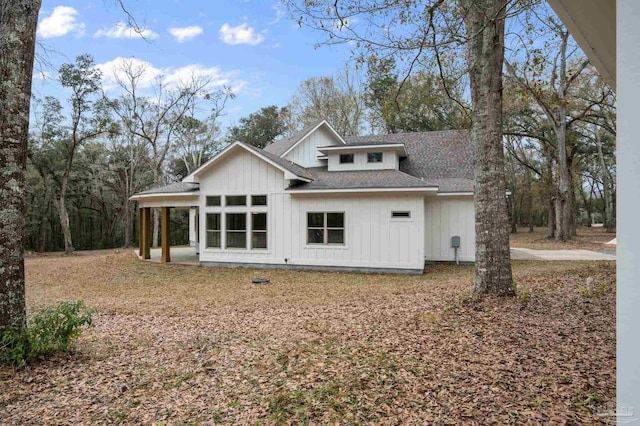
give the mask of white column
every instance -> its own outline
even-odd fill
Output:
[[[640,0],[617,0],[617,99],[618,103],[617,138],[617,254],[618,258],[617,269],[618,288],[617,297],[617,403],[623,406],[634,410],[633,418],[640,418],[640,221],[638,217],[640,210],[640,129],[638,124],[640,120]]]

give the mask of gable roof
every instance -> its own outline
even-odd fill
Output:
[[[317,121],[295,133],[287,138],[275,141],[265,147],[263,150],[279,157],[283,156],[290,151],[303,140],[321,126],[326,125],[336,138],[343,143],[346,143],[344,139],[332,128],[326,120],[317,120]]]
[[[312,179],[312,177],[309,173],[307,169],[303,167],[292,161],[284,159],[264,150],[262,150],[251,145],[245,144],[240,142],[247,148],[253,151],[257,154],[265,157],[269,159],[283,168],[300,177],[307,179]]]
[[[311,176],[306,169],[293,162],[281,158],[240,141],[236,141],[226,147],[215,155],[203,165],[183,179],[183,183],[186,179],[190,179],[207,169],[233,148],[240,147],[260,158],[286,173],[290,173],[297,179],[305,181],[312,179]]]

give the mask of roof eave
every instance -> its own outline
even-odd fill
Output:
[[[135,194],[129,197],[129,201],[135,201],[140,199],[149,198],[173,197],[199,196],[200,194],[199,189],[198,191],[183,192],[177,193],[155,193]]]
[[[369,193],[392,192],[438,192],[438,187],[394,187],[392,188],[334,188],[312,189],[293,189],[289,188],[285,191],[292,194],[306,194],[329,193],[360,193],[365,192]]]

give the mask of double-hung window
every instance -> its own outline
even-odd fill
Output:
[[[206,213],[206,248],[221,248],[221,223],[220,221],[221,217],[220,213]]]
[[[225,213],[226,227],[226,248],[242,249],[246,249],[247,245],[247,213]]]
[[[251,212],[251,249],[267,249],[267,212]]]
[[[316,244],[333,245],[331,244],[343,245],[345,240],[344,235],[345,228],[344,223],[344,212],[307,212],[307,244]]]

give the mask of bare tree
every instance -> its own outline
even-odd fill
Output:
[[[539,48],[529,48],[530,44],[525,40],[521,44],[523,52],[515,51],[514,57],[521,53],[524,59],[520,65],[505,60],[507,73],[538,105],[551,125],[555,136],[553,142],[558,168],[558,187],[554,202],[555,218],[555,239],[563,241],[570,239],[575,235],[575,209],[572,174],[569,165],[570,156],[567,146],[568,130],[573,123],[588,115],[597,103],[585,104],[578,109],[571,91],[581,75],[588,70],[589,61],[583,57],[577,57],[580,51],[572,41],[568,30],[554,17],[534,9],[527,17],[525,22],[529,24],[529,28],[535,28],[536,32],[529,35],[531,39],[540,37],[539,31],[543,31],[549,39],[545,49]],[[555,48],[555,54],[550,56],[548,49]],[[540,78],[546,73],[547,79]]]
[[[93,59],[90,55],[82,55],[77,57],[75,64],[68,63],[61,66],[59,73],[59,79],[63,87],[70,88],[72,92],[69,101],[71,112],[71,118],[69,140],[65,141],[66,149],[66,162],[59,191],[58,206],[61,227],[63,231],[64,238],[65,254],[72,254],[73,246],[66,201],[69,178],[76,153],[83,143],[94,138],[104,132],[106,125],[106,120],[100,109],[104,110],[99,103],[95,105],[91,98],[100,91],[101,72],[95,66]]]
[[[116,77],[117,84],[124,94],[117,99],[110,101],[110,105],[115,113],[121,120],[127,131],[145,141],[150,148],[155,186],[165,184],[165,162],[173,143],[177,126],[185,116],[196,99],[209,97],[205,89],[212,83],[206,79],[200,79],[193,76],[190,81],[180,83],[176,86],[171,86],[164,82],[162,77],[157,77],[148,94],[143,93],[144,88],[142,84],[148,73],[146,66],[138,64],[132,60],[126,60],[122,65]],[[153,245],[157,247],[159,242],[159,212],[155,209],[154,214],[153,237]]]
[[[359,74],[345,66],[342,71],[334,77],[315,77],[306,80],[299,85],[291,103],[291,109],[296,120],[300,123],[298,127],[305,127],[325,118],[339,134],[346,135],[359,135],[364,124],[365,112],[365,101]]]
[[[0,298],[0,328],[18,325],[25,320],[24,261],[25,191],[25,176],[32,77],[35,45],[35,35],[41,1],[37,0],[24,0],[18,1],[0,0],[0,86],[0,167],[2,171],[0,179],[0,191],[3,195],[0,210]]]
[[[212,105],[209,115],[203,120],[197,118],[198,112],[197,103],[192,103],[176,127],[175,154],[183,164],[187,175],[191,173],[222,148],[224,142],[218,121],[224,114],[225,107],[228,100],[233,99],[234,95],[229,88],[223,88],[208,95],[208,100]]]

